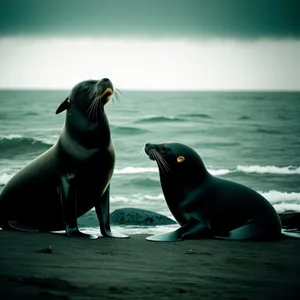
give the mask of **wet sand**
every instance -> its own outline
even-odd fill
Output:
[[[1,265],[0,274],[0,299],[116,299],[257,299],[300,299],[300,240],[287,239],[269,242],[243,242],[206,239],[167,243],[150,242],[145,240],[146,235],[134,235],[124,240],[119,239],[101,238],[93,241],[69,238],[62,235],[47,233],[28,233],[0,231],[0,241],[1,245],[0,256]],[[50,245],[53,251],[47,250]]]

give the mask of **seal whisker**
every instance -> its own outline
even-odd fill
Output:
[[[115,96],[117,101],[120,102],[120,94],[122,94],[122,93],[119,89],[115,89]]]
[[[115,108],[115,99],[114,94],[111,98],[112,100],[113,105]]]
[[[143,145],[139,151],[139,155],[141,160],[145,155],[144,148],[144,147]]]
[[[95,116],[97,108],[97,98],[95,98],[93,102],[92,111],[92,118],[95,119]]]
[[[159,156],[160,158],[165,167],[168,172],[171,170],[171,167],[165,159],[160,155]]]
[[[155,150],[153,150],[153,154],[158,165],[162,172],[164,176],[166,176],[165,171],[166,171],[164,166],[160,159],[159,158],[159,153]]]
[[[101,98],[99,96],[97,102],[98,102],[97,105],[97,113],[98,111],[100,116],[102,116],[103,113],[102,108]],[[98,118],[97,114],[96,117]]]
[[[168,165],[167,165],[165,161],[157,151],[156,150],[157,160],[158,161],[162,164],[161,165],[167,174],[170,170],[170,169]],[[165,173],[164,175],[166,175]]]
[[[98,113],[97,113],[99,102],[98,104],[99,100],[97,99],[99,99],[97,95],[96,95],[94,100],[93,103],[92,112],[92,116],[94,120],[97,120],[98,116]]]
[[[99,106],[100,100],[99,102],[99,97],[96,98],[95,114],[96,120],[98,119],[98,114]]]
[[[87,111],[88,113],[88,119],[92,119],[90,118],[93,117],[94,112],[93,114],[94,107],[96,103],[96,99],[95,98],[89,107]]]
[[[87,110],[88,117],[90,117],[91,108],[93,104],[94,100],[90,105]]]
[[[168,175],[166,174],[167,172],[163,164],[159,158],[156,159],[158,160],[156,160],[158,164],[159,165],[162,172],[164,176]]]
[[[156,150],[154,150],[156,154],[158,159],[159,159],[162,164],[163,166],[164,164],[165,169],[169,171],[170,168],[168,164],[162,157],[160,153]]]
[[[120,94],[123,95],[123,93],[119,88],[115,88],[115,91]]]
[[[149,158],[152,159],[156,160],[153,152],[155,151],[152,149],[150,149],[149,152]]]
[[[90,106],[88,110],[89,112],[89,120],[91,117],[94,118],[95,113],[94,109],[95,111],[97,102],[98,97],[96,93],[94,96],[95,97]]]

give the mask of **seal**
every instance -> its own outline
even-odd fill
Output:
[[[145,144],[145,151],[151,160],[155,160],[158,166],[161,185],[163,193],[169,209],[180,226],[177,230],[163,234],[147,237],[147,240],[154,241],[178,241],[184,239],[197,239],[209,237],[237,240],[271,240],[280,238],[282,236],[280,219],[275,209],[262,195],[250,188],[235,182],[215,177],[208,172],[201,158],[197,152],[189,146],[179,143],[165,143],[161,144]],[[285,236],[296,237],[295,234],[284,233]]]
[[[89,80],[80,82],[74,86],[67,97],[56,110],[56,115],[66,110],[66,118],[57,142],[48,150],[35,159],[13,176],[5,186],[0,195],[0,226],[5,229],[16,229],[26,231],[50,231],[65,230],[68,236],[94,239],[99,236],[83,233],[78,229],[77,218],[84,214],[94,207],[99,221],[101,234],[105,237],[128,237],[125,235],[112,233],[110,227],[109,209],[110,189],[110,180],[113,173],[115,162],[115,153],[108,120],[104,110],[105,105],[113,94],[114,89],[110,79],[105,78],[101,80]]]

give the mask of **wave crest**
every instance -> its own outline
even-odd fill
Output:
[[[116,134],[116,133],[124,135],[134,135],[143,134],[149,132],[149,130],[133,127],[129,127],[115,126],[111,125],[112,132]]]
[[[256,173],[263,174],[267,173],[271,174],[288,175],[296,174],[300,174],[300,167],[288,166],[284,167],[270,166],[266,166],[254,165],[246,166],[238,165],[236,170],[240,172],[249,173]]]
[[[34,152],[41,153],[49,149],[49,148],[54,144],[49,141],[45,140],[26,137],[24,137],[20,135],[6,135],[8,136],[4,136],[0,137],[1,154],[2,158],[10,158],[17,155],[24,155],[24,153],[32,153]]]
[[[118,169],[120,170],[116,169],[114,170],[114,174],[125,175],[131,174],[148,173],[158,173],[158,168],[152,168],[134,167],[124,167],[126,168]]]
[[[265,166],[253,165],[247,166],[239,165],[234,169],[208,169],[209,173],[210,173],[214,176],[221,176],[236,172],[247,173],[267,174],[284,175],[296,175],[300,174],[300,167],[290,166],[283,167],[271,166]],[[152,168],[148,167],[135,167],[129,166],[131,167],[125,167],[119,170],[115,170],[115,174],[126,174],[151,173],[158,173],[158,168],[156,167]]]
[[[173,117],[156,116],[154,117],[148,117],[141,119],[138,120],[133,123],[135,123],[139,124],[144,123],[158,123],[175,122],[181,122],[186,121],[183,118]]]

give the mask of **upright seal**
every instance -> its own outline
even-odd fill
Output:
[[[255,191],[243,185],[237,183],[212,176],[207,170],[202,160],[196,151],[189,146],[179,143],[166,143],[162,144],[145,144],[145,151],[151,160],[155,160],[158,166],[161,185],[166,202],[172,214],[181,227],[172,232],[148,237],[147,240],[154,241],[178,241],[184,239],[198,239],[208,237],[213,237],[225,239],[250,240],[264,240],[279,239],[282,233],[286,236],[300,238],[298,234],[281,232],[281,224],[279,216],[272,205],[261,195]]]
[[[110,227],[109,210],[110,188],[110,180],[113,173],[115,162],[115,153],[110,131],[108,120],[105,113],[104,108],[114,90],[110,80],[105,78],[99,81],[91,80],[81,82],[74,86],[69,95],[56,110],[56,115],[66,110],[66,118],[58,141],[47,151],[38,157],[18,172],[5,186],[0,196],[0,226],[4,228],[12,228],[27,231],[52,231],[65,229],[68,236],[94,239],[99,236],[84,233],[78,230],[77,218],[84,214],[94,207],[98,218],[102,235],[106,237],[128,237],[121,234],[112,234]]]

